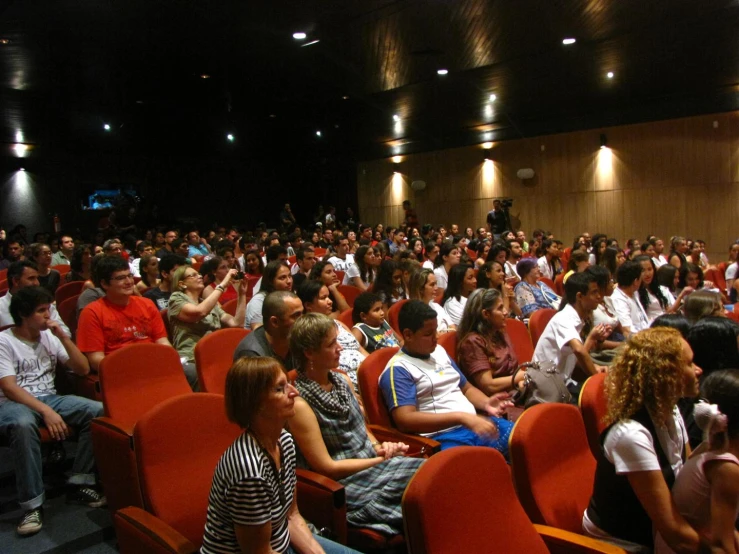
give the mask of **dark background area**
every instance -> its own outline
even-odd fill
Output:
[[[500,0],[276,0],[265,2],[186,0],[0,0],[0,224],[7,227],[22,221],[33,231],[50,227],[52,214],[58,213],[65,228],[86,224],[81,202],[93,189],[134,185],[143,199],[143,212],[156,204],[160,221],[183,217],[230,225],[275,224],[282,204],[289,200],[299,220],[306,221],[319,203],[335,205],[340,216],[348,206],[356,208],[356,161],[560,132],[739,109],[739,4],[734,0],[653,0],[504,1]],[[292,39],[295,30],[308,33],[304,41]],[[572,36],[578,41],[566,47],[561,39]],[[447,76],[436,75],[439,68],[449,69]]]

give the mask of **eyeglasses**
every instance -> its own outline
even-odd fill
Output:
[[[188,274],[184,276],[183,275],[183,280],[186,279],[192,278],[196,278],[200,275],[197,273],[190,273],[192,274]]]
[[[111,278],[111,281],[121,282],[130,279],[134,280],[134,275],[130,273],[129,274],[123,275],[119,275]]]

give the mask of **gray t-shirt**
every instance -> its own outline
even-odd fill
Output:
[[[233,360],[235,361],[243,357],[271,357],[281,362],[286,370],[292,370],[295,366],[292,356],[289,352],[286,358],[284,359],[274,352],[266,336],[266,329],[262,326],[248,334],[238,345],[234,353]]]
[[[208,333],[221,328],[221,318],[226,314],[217,303],[206,316],[195,322],[186,322],[177,318],[183,306],[188,303],[196,305],[185,293],[177,291],[171,294],[168,305],[168,316],[173,346],[181,356],[187,358],[187,362],[194,362],[194,348],[198,341]]]

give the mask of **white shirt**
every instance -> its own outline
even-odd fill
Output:
[[[504,269],[506,277],[515,277],[519,279],[520,279],[520,277],[517,272],[516,267],[516,265],[509,261],[507,261],[506,260]]]
[[[453,324],[458,326],[460,324],[466,303],[468,299],[464,296],[460,296],[460,301],[453,297],[450,298],[445,302],[443,307],[446,313],[451,320]]]
[[[0,297],[0,327],[15,324],[9,312],[9,308],[12,296],[9,290],[3,297]],[[71,333],[69,329],[62,320],[58,313],[54,303],[50,304],[50,318],[58,323],[62,329],[65,335],[71,338]]]
[[[533,357],[533,361],[551,361],[556,363],[559,372],[569,379],[573,372],[577,362],[577,358],[569,344],[573,339],[582,342],[580,334],[585,324],[572,305],[567,304],[563,309],[555,314],[547,325],[537,344]]]
[[[427,259],[427,260],[424,261],[422,265],[422,268],[434,270],[433,262],[432,261]]]
[[[446,289],[448,285],[448,275],[446,270],[443,264],[438,267],[434,269],[434,275],[436,276],[438,288],[442,289]]]
[[[448,331],[451,326],[455,325],[455,324],[444,309],[444,308],[434,301],[430,301],[429,306],[431,307],[436,311],[437,315],[437,332],[444,332]]]
[[[625,294],[618,286],[614,290],[611,296],[606,298],[605,301],[611,311],[615,313],[624,329],[629,329],[632,334],[640,331],[649,327],[649,322],[646,314],[638,300]]]
[[[657,298],[651,291],[647,291],[648,293],[649,303],[646,312],[645,312],[650,325],[658,317],[664,314],[664,311]],[[643,309],[643,306],[641,306],[641,302],[639,302],[640,305]]]
[[[336,271],[341,271],[346,272],[350,266],[354,264],[354,258],[353,254],[348,253],[343,261],[339,256],[331,256],[328,260],[332,265]]]
[[[252,324],[263,324],[262,309],[266,294],[255,294],[248,303],[246,309],[246,314],[244,326],[246,329],[250,329]]]
[[[29,342],[19,338],[14,333],[12,328],[0,333],[0,379],[11,376],[15,376],[17,385],[35,397],[52,394],[56,394],[54,379],[57,362],[64,364],[68,361],[69,357],[60,340],[48,330],[41,332],[38,342]],[[8,400],[0,389],[0,405]]]
[[[661,267],[661,266],[667,264],[665,263],[669,263],[663,255],[659,255],[657,256],[652,258],[652,260],[657,268]]]
[[[537,259],[537,265],[540,271],[542,277],[545,277],[550,279],[554,279],[554,277],[552,269],[545,256],[543,256]]]

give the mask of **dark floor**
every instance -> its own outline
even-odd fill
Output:
[[[111,554],[116,552],[111,516],[107,508],[95,509],[65,503],[64,471],[69,469],[74,443],[68,446],[67,461],[62,464],[45,466],[46,500],[44,507],[43,528],[39,533],[30,537],[21,538],[16,535],[15,528],[22,514],[18,506],[13,473],[13,464],[9,449],[0,447],[0,554],[82,554]]]

